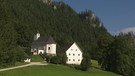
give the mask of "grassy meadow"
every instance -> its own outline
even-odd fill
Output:
[[[31,58],[32,58],[31,61],[34,62],[42,62],[43,60],[40,55],[32,55]]]
[[[118,75],[110,72],[99,70],[101,69],[94,68],[99,66],[95,64],[98,64],[97,63],[96,61],[92,61],[94,64],[92,65],[96,67],[91,68],[91,70],[84,72],[86,71],[82,71],[71,68],[66,66],[60,65],[50,64],[46,66],[30,66],[23,68],[17,69],[6,71],[0,72],[0,76],[120,76]]]

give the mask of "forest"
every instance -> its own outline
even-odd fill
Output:
[[[132,72],[134,72],[135,70],[135,49],[134,44],[135,46],[133,39],[134,35],[128,35],[122,34],[118,36],[111,36],[107,31],[100,19],[90,10],[83,11],[79,13],[75,12],[71,7],[63,2],[55,2],[55,1],[51,4],[47,4],[45,3],[41,0],[0,0],[0,68],[6,67],[7,66],[14,65],[16,61],[22,61],[24,57],[24,50],[26,53],[30,53],[31,43],[32,45],[34,35],[38,32],[41,33],[41,36],[52,36],[56,42],[57,44],[57,51],[58,51],[66,45],[73,42],[77,42],[77,43],[81,48],[85,54],[89,54],[92,59],[96,59],[102,67],[105,71],[106,70],[121,74],[125,76],[135,76]]]

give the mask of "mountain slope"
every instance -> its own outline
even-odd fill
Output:
[[[12,28],[12,30],[6,32],[9,34],[12,32],[14,41],[16,43],[17,47],[18,45],[22,47],[30,47],[33,40],[33,37],[34,35],[37,31],[41,33],[41,36],[47,35],[51,35],[57,43],[57,51],[58,51],[64,46],[74,41],[76,41],[82,49],[85,52],[89,52],[91,55],[91,51],[93,51],[97,45],[97,41],[100,34],[102,34],[107,33],[106,28],[105,30],[104,26],[97,28],[96,28],[90,25],[94,23],[93,22],[92,20],[91,23],[85,23],[84,19],[81,18],[71,7],[66,4],[62,2],[54,2],[51,4],[46,4],[41,1],[37,0],[1,0],[0,5],[0,9],[2,10],[0,16],[0,28],[6,25],[7,25],[6,28]],[[2,37],[2,34],[0,34],[0,37]],[[8,41],[9,43],[11,39],[9,39]],[[3,47],[7,47],[3,45],[1,47],[0,48],[3,46]],[[3,31],[1,30],[0,30],[1,33]],[[4,42],[5,40],[6,39],[2,40]],[[56,7],[54,10],[54,6]]]

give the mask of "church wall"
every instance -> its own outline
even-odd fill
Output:
[[[47,44],[46,47],[46,53],[49,54],[56,54],[56,44]]]

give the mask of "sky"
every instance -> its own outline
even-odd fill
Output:
[[[105,27],[108,31],[109,32],[113,35],[115,35],[119,33],[120,32],[125,32],[123,33],[131,32],[131,31],[135,33],[135,0],[54,0],[57,1],[62,1],[71,6],[75,11],[79,13],[79,12],[84,11],[87,9],[92,10],[95,14],[103,23]]]

